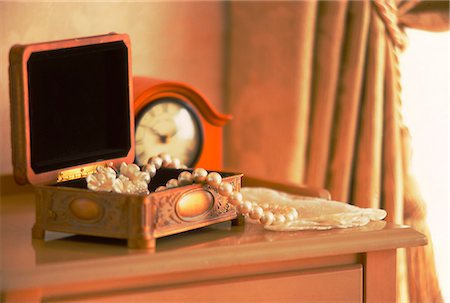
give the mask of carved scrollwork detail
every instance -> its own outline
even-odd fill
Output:
[[[177,224],[182,223],[182,220],[176,215],[175,210],[176,202],[181,195],[181,193],[173,195],[169,191],[163,195],[155,195],[151,197],[151,201],[155,206],[156,211],[155,220],[155,226],[157,229],[161,228],[165,228]]]
[[[213,187],[208,186],[209,190],[214,193],[216,202],[215,204],[214,211],[211,215],[212,216],[220,216],[229,213],[235,213],[235,211],[234,207],[229,204],[227,198],[220,195],[218,193],[217,189],[211,188]],[[234,177],[232,179],[228,178],[224,180],[231,184],[234,190],[240,190],[240,181],[238,178]]]

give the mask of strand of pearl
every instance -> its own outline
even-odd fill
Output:
[[[195,168],[192,172],[186,171],[181,172],[176,179],[171,179],[167,181],[165,186],[160,186],[155,190],[156,192],[180,186],[190,185],[194,183],[203,184],[207,184],[216,190],[222,196],[226,197],[231,205],[235,206],[237,212],[259,222],[264,225],[279,225],[294,221],[299,217],[296,208],[287,206],[285,208],[274,203],[260,203],[248,201],[244,201],[242,194],[238,190],[234,190],[231,184],[223,181],[221,175],[216,172],[209,172],[202,168]],[[178,159],[173,158],[166,154],[161,154],[158,156],[152,157],[148,160],[148,164],[141,169],[144,171],[148,171],[151,177],[155,175],[157,170],[162,167],[184,168]]]

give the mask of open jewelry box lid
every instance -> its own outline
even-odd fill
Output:
[[[134,162],[134,117],[132,89],[131,50],[129,37],[124,34],[109,34],[100,36],[26,45],[16,45],[11,48],[10,57],[11,134],[14,175],[17,183],[45,184],[69,177],[82,177],[89,171],[106,162],[112,162],[116,165],[121,162]]]

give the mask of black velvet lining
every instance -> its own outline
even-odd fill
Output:
[[[115,42],[32,53],[28,61],[29,107],[31,158],[31,165],[34,171],[38,173],[75,166],[100,160],[122,157],[126,156],[131,147],[129,101],[129,75],[127,46],[121,41]]]

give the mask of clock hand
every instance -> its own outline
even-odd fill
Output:
[[[167,144],[170,140],[171,138],[177,134],[178,130],[177,128],[174,128],[172,132],[162,135],[160,133],[160,139],[162,143]]]
[[[153,126],[143,124],[140,125],[148,129],[159,138],[159,141],[164,144],[167,144],[170,138],[176,135],[178,131],[177,127],[174,125],[172,125],[172,127],[171,131],[163,133],[162,133],[159,131]]]
[[[153,126],[150,126],[146,124],[141,123],[143,124],[140,124],[140,126],[145,128],[149,130],[153,133],[159,136],[159,134],[155,129]]]
[[[150,131],[156,135],[159,136],[161,136],[161,134],[153,127],[149,127]]]
[[[164,144],[166,144],[168,139],[170,136],[166,134],[162,134],[152,127],[149,127],[150,131],[156,135],[159,139],[160,142]]]
[[[168,137],[172,137],[176,135],[178,133],[178,129],[176,127],[171,133],[167,134]]]
[[[168,139],[169,139],[168,135],[160,135],[159,138],[161,142],[161,143],[166,144],[167,144]]]
[[[143,124],[140,125],[148,129],[159,138],[159,139],[162,143],[166,143],[167,139],[167,135],[163,135],[159,132],[152,126],[147,125]]]

